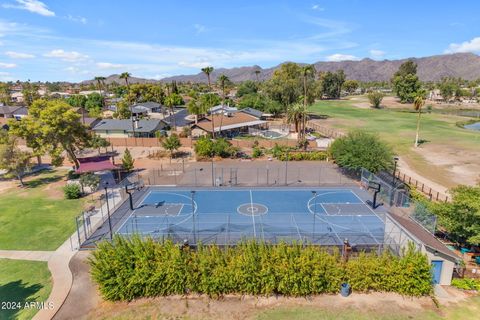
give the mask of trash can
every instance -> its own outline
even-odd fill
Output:
[[[351,291],[351,286],[347,283],[342,283],[341,286],[341,292],[340,292],[343,297],[348,297],[350,295]]]

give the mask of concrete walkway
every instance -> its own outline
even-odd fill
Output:
[[[0,258],[12,259],[17,260],[42,261],[47,261],[51,258],[54,253],[54,251],[32,251],[12,250],[0,250]]]

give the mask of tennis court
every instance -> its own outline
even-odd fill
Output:
[[[243,239],[255,238],[275,243],[282,241],[302,241],[323,245],[341,245],[346,238],[353,246],[378,246],[383,243],[384,233],[384,224],[382,216],[382,209],[372,210],[365,202],[369,195],[361,190],[338,188],[300,188],[290,189],[286,188],[252,189],[243,188],[221,189],[191,189],[151,187],[145,189],[141,198],[134,205],[134,209],[120,225],[116,232],[125,235],[136,233],[157,238],[170,238],[177,242],[201,243],[234,244]]]

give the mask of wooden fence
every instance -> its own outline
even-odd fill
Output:
[[[241,148],[252,148],[257,140],[258,142],[258,146],[266,148],[272,148],[277,144],[280,146],[285,146],[294,147],[298,144],[296,140],[286,139],[274,139],[270,140],[264,139],[253,140],[233,139],[229,140],[233,146]],[[156,138],[136,138],[131,137],[127,138],[106,138],[112,146],[131,147],[161,147],[160,141]],[[196,140],[189,138],[180,138],[181,145],[185,147],[193,147]],[[309,141],[309,148],[316,148],[317,146],[316,141]]]

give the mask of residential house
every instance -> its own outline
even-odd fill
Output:
[[[241,108],[241,112],[248,114],[255,117],[259,119],[265,120],[265,116],[263,112],[253,108],[249,107],[246,108],[242,109]]]
[[[209,109],[209,113],[212,114],[218,114],[222,113],[225,115],[229,113],[233,113],[238,112],[238,109],[235,107],[231,107],[227,105],[218,105]]]
[[[147,114],[156,113],[165,113],[166,109],[164,106],[156,102],[150,101],[148,102],[146,102],[138,103],[132,106],[134,108],[138,110],[142,109],[145,110],[146,115]]]
[[[219,114],[210,115],[202,119],[192,126],[192,136],[196,137],[213,133],[229,137],[233,137],[243,133],[248,133],[248,128],[261,129],[266,129],[267,125],[267,121],[261,120],[256,117],[240,111],[235,113],[228,113],[227,115]]]
[[[23,106],[0,106],[0,117],[5,118],[14,118],[18,120],[28,115],[28,111],[27,107]]]
[[[155,133],[158,131],[164,130],[166,126],[162,120],[155,119],[147,120],[139,120],[133,121],[129,119],[122,120],[116,119],[103,119],[93,126],[92,131],[104,138],[116,138],[139,137],[155,137]]]

